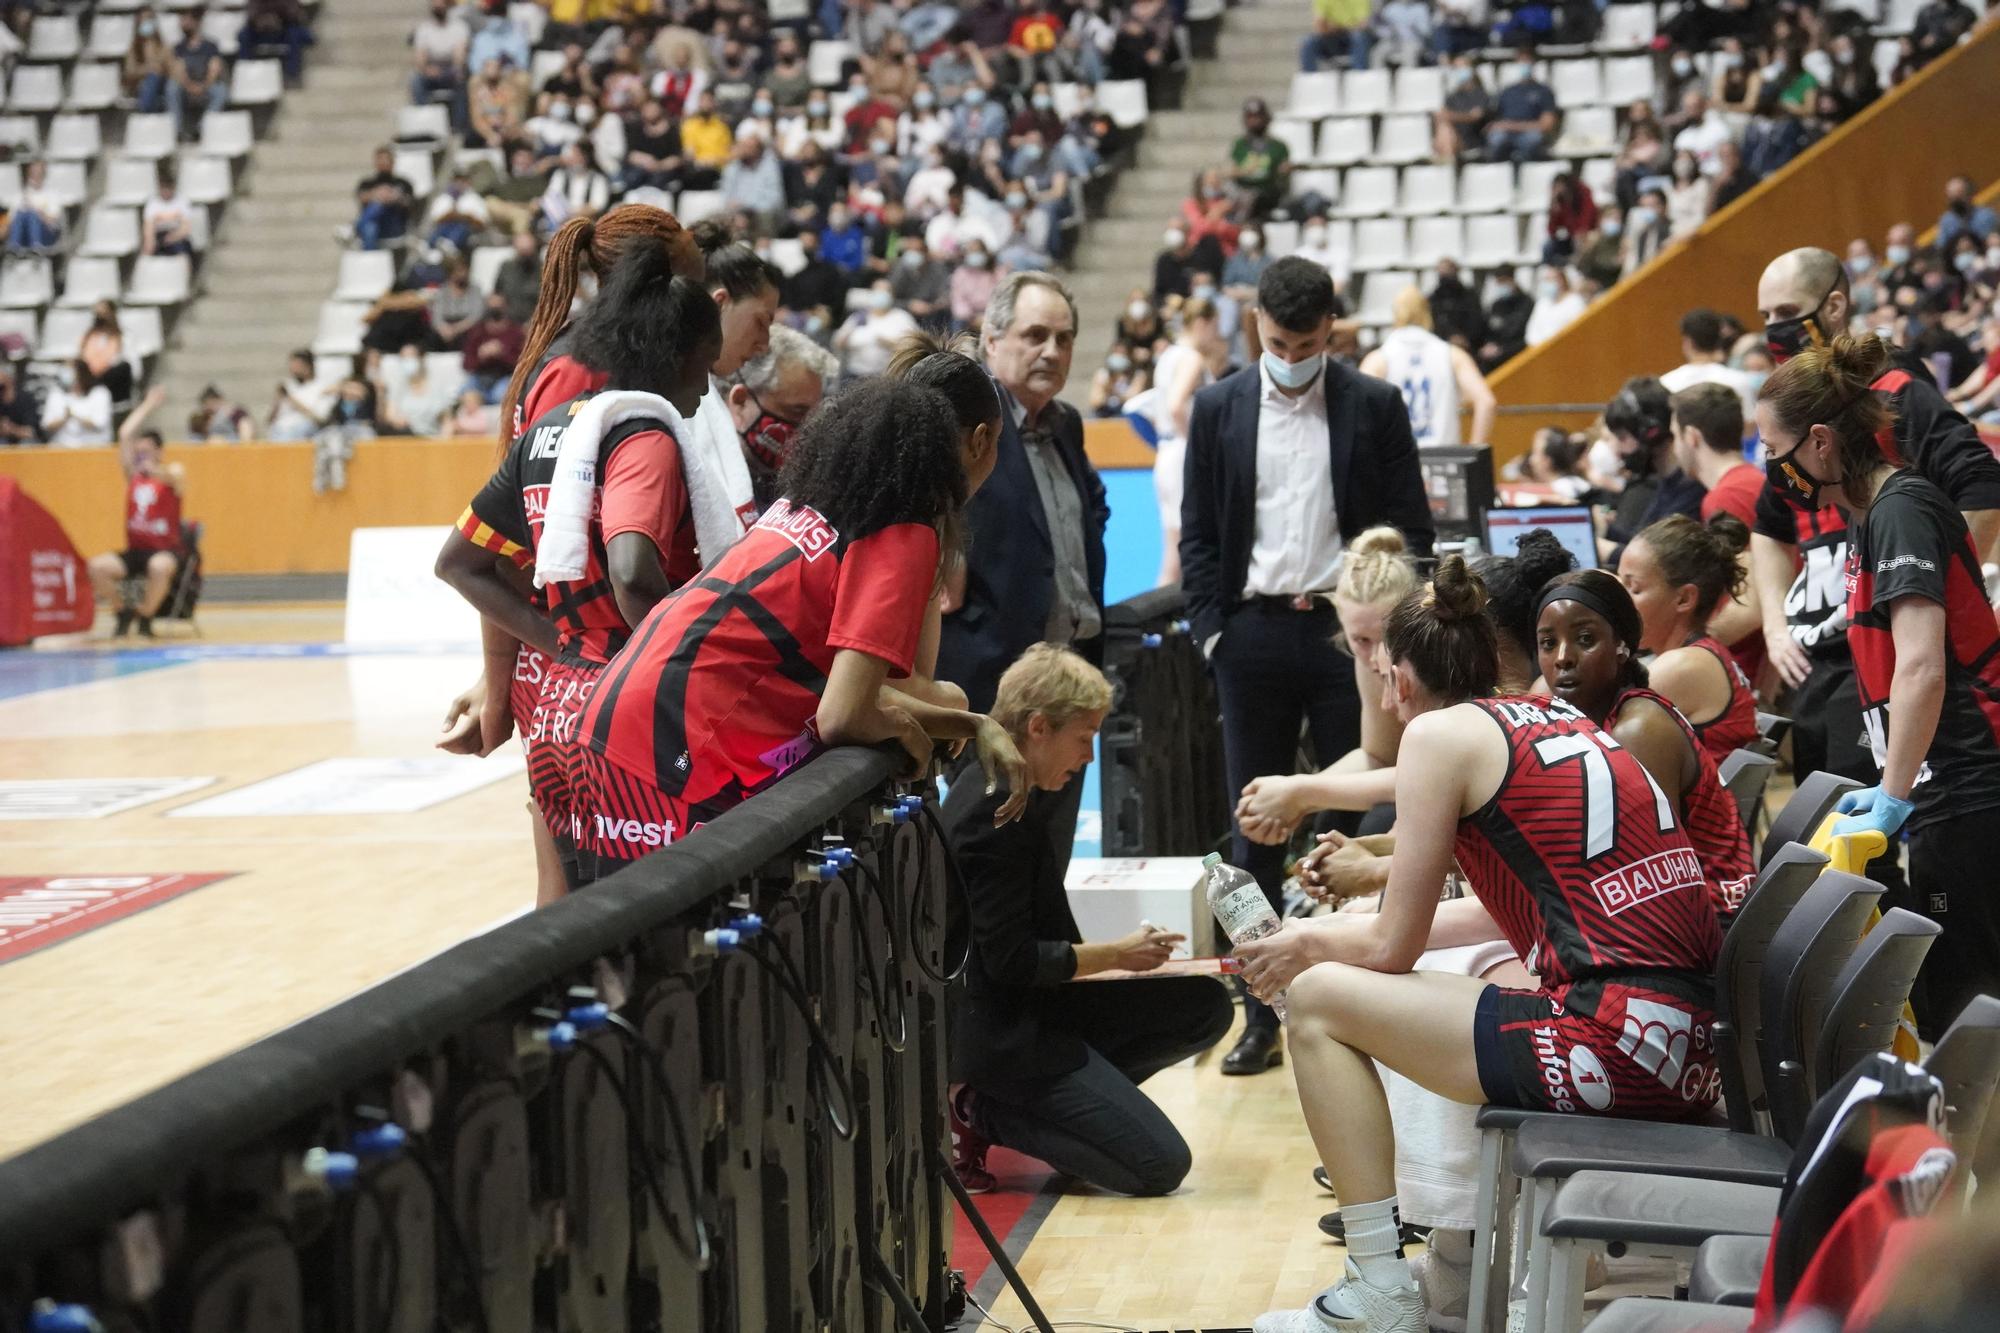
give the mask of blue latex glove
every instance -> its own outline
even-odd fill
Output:
[[[1835,806],[1836,812],[1850,816],[1834,825],[1833,833],[1837,836],[1874,831],[1892,839],[1914,810],[1913,802],[1896,798],[1877,785],[1852,791],[1841,796]]]

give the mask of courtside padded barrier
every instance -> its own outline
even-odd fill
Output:
[[[945,1148],[943,1019],[949,862],[931,812],[895,789],[891,756],[837,748],[675,845],[582,892],[479,937],[0,1165],[0,1333],[51,1327],[140,1329],[427,1333],[437,1329],[623,1333],[638,1329],[891,1331],[901,1298],[939,1329],[954,1298],[946,1269],[951,1224],[936,1166]]]
[[[1179,585],[1168,585],[1106,608],[1104,669],[1118,690],[1101,731],[1102,852],[1105,857],[1207,854],[1230,829],[1232,802],[1225,786],[1219,708],[1205,660],[1188,631]]]

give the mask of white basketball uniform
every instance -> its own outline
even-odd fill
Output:
[[[1459,395],[1450,343],[1413,324],[1391,330],[1380,343],[1386,364],[1384,377],[1398,388],[1405,402],[1415,441],[1420,447],[1454,445],[1462,442]]]

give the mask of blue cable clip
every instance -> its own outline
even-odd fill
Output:
[[[392,1122],[383,1122],[355,1132],[350,1140],[349,1149],[359,1160],[370,1161],[397,1157],[408,1144],[408,1133],[399,1125]]]
[[[1148,649],[1156,649],[1162,646],[1164,640],[1163,635],[1157,632],[1147,632],[1141,636],[1141,646]]]
[[[321,1183],[331,1192],[343,1193],[354,1187],[359,1177],[360,1161],[354,1154],[315,1147],[305,1153],[301,1163],[303,1174],[307,1179]]]
[[[843,846],[836,846],[823,849],[821,854],[827,862],[834,865],[843,871],[852,868],[857,861],[853,849]]]
[[[610,1026],[611,1007],[600,1000],[571,1007],[564,1012],[564,1020],[577,1032],[595,1032]]]
[[[925,798],[920,794],[912,793],[900,795],[897,799],[897,804],[908,811],[912,817],[925,807]]]
[[[1186,619],[1176,619],[1170,623],[1171,631],[1177,634],[1188,634],[1191,630],[1191,622]]]
[[[761,933],[764,927],[763,919],[756,913],[747,913],[732,918],[728,924],[728,929],[736,934],[739,941],[752,939]]]
[[[546,1045],[553,1053],[566,1053],[576,1045],[579,1035],[577,1026],[566,1020],[557,1022],[544,1029],[537,1030],[534,1035],[536,1040]]]
[[[30,1312],[26,1327],[30,1333],[103,1333],[103,1327],[88,1306],[71,1303],[60,1303],[47,1299],[36,1301]]]
[[[735,952],[740,942],[740,935],[736,930],[725,928],[715,928],[702,933],[701,941],[707,951],[717,955],[724,955]]]

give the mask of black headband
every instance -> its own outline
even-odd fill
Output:
[[[1599,615],[1617,632],[1619,618],[1610,601],[1587,584],[1578,582],[1566,582],[1551,587],[1544,592],[1537,606],[1537,617],[1552,603],[1565,600],[1578,602]]]

